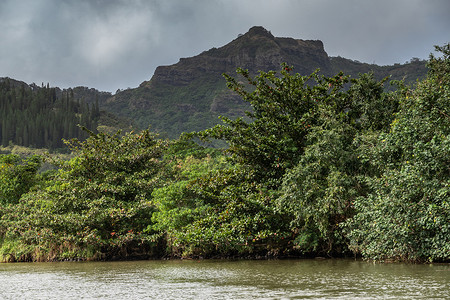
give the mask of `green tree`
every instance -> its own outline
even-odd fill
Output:
[[[223,157],[212,158],[208,156],[200,159],[189,156],[184,159],[177,161],[177,167],[180,176],[171,184],[155,190],[153,194],[154,202],[158,209],[153,216],[154,225],[152,229],[158,231],[166,236],[167,248],[167,254],[180,257],[231,257],[235,255],[281,255],[285,246],[284,239],[290,234],[285,232],[286,228],[282,222],[282,217],[274,211],[271,194],[260,184],[256,184],[251,181],[249,173],[238,166],[231,166],[227,164]]]
[[[18,155],[11,154],[7,155],[0,155],[0,204],[5,205],[13,203],[17,203],[22,195],[27,192],[38,182],[39,178],[38,171],[41,165],[42,161],[39,156],[33,156],[26,159],[21,159]]]
[[[8,80],[6,80],[0,83],[0,114],[2,121],[0,125],[0,141],[3,146],[7,146],[10,141],[15,144],[29,146],[51,148],[63,148],[62,138],[75,138],[84,139],[88,136],[85,132],[78,130],[77,125],[81,123],[82,125],[91,129],[95,132],[100,114],[97,106],[92,105],[92,109],[87,108],[85,104],[80,104],[73,99],[73,93],[63,93],[61,99],[57,99],[55,88],[50,88],[48,84],[34,90],[27,86],[23,85],[16,86]],[[54,130],[55,123],[62,128],[58,131]]]
[[[296,165],[303,154],[306,143],[306,136],[317,122],[317,108],[319,103],[325,101],[333,93],[337,93],[347,80],[340,75],[333,78],[327,78],[321,77],[314,73],[308,76],[302,76],[298,73],[291,74],[292,69],[286,65],[283,65],[279,75],[274,71],[262,72],[253,79],[247,70],[238,69],[237,73],[242,76],[247,85],[243,83],[238,79],[225,74],[228,87],[237,93],[252,106],[252,111],[247,113],[247,118],[240,118],[233,120],[225,117],[221,117],[223,124],[197,134],[202,138],[212,138],[226,141],[229,146],[227,150],[233,161],[251,169],[254,173],[256,181],[268,183],[274,187],[278,186],[285,171]]]
[[[386,129],[392,116],[395,111],[396,103],[389,95],[384,93],[382,87],[384,81],[377,81],[373,78],[373,74],[363,74],[359,78],[351,80],[351,85],[348,90],[343,90],[343,85],[337,86],[332,78],[325,79],[331,86],[339,88],[330,90],[328,97],[323,99],[317,106],[316,111],[317,119],[316,124],[311,127],[307,136],[303,155],[296,166],[287,172],[283,179],[280,196],[277,203],[281,210],[293,217],[290,224],[297,235],[294,241],[295,247],[303,252],[324,253],[330,255],[334,253],[343,254],[347,248],[339,224],[354,214],[353,203],[356,197],[366,193],[367,189],[360,179],[367,171],[367,166],[359,160],[357,150],[356,138],[369,132]],[[339,77],[339,82],[346,81]]]
[[[354,252],[361,253],[364,257],[378,260],[391,259],[418,261],[444,261],[450,259],[450,159],[450,44],[436,49],[444,54],[437,58],[432,55],[428,64],[430,71],[426,79],[418,84],[417,89],[405,91],[400,99],[400,109],[388,133],[381,133],[368,145],[363,143],[360,148],[361,157],[376,171],[367,181],[371,191],[367,196],[355,199],[355,207],[358,213],[347,223],[348,235],[351,241],[351,247]]]

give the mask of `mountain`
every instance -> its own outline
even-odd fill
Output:
[[[392,79],[401,79],[405,77],[407,82],[415,82],[417,78],[423,78],[426,74],[425,62],[415,60],[404,65],[382,66],[363,63],[339,57],[329,57],[325,51],[323,43],[318,40],[304,40],[282,37],[275,37],[267,30],[262,27],[252,27],[249,31],[222,47],[211,49],[193,57],[180,59],[178,63],[168,66],[159,66],[150,80],[145,81],[136,88],[118,92],[101,105],[102,108],[122,117],[132,119],[139,128],[149,128],[173,139],[183,132],[196,131],[211,127],[219,122],[218,116],[236,117],[243,116],[243,112],[249,109],[248,105],[226,88],[226,82],[221,74],[225,73],[233,75],[239,66],[255,74],[259,71],[279,70],[282,63],[294,66],[294,71],[306,76],[319,68],[324,75],[333,75],[340,71],[353,76],[371,71],[379,78],[392,75]]]
[[[408,84],[413,84],[417,80],[425,77],[427,71],[424,60],[412,59],[409,63],[384,66],[364,63],[340,57],[329,57],[322,42],[318,40],[304,40],[285,37],[275,37],[265,27],[251,27],[247,33],[239,35],[236,39],[219,48],[213,48],[194,57],[182,58],[178,63],[167,66],[159,66],[150,80],[142,82],[139,87],[129,89],[113,94],[86,87],[78,87],[62,90],[58,88],[52,88],[53,101],[67,97],[76,102],[77,109],[71,113],[76,114],[87,105],[91,107],[99,105],[100,115],[97,121],[100,130],[112,132],[120,128],[126,130],[133,128],[143,129],[148,128],[170,138],[177,138],[181,132],[199,131],[211,127],[220,122],[217,117],[221,115],[233,118],[244,116],[244,111],[249,110],[250,106],[228,89],[222,73],[226,73],[233,76],[238,67],[248,69],[251,74],[256,74],[260,71],[279,70],[282,62],[294,67],[294,71],[307,76],[319,67],[321,74],[331,76],[341,71],[354,77],[361,73],[374,72],[376,78],[380,79],[392,75],[391,79],[404,80]],[[9,89],[33,91],[30,95],[49,88],[48,86],[31,84],[8,78],[0,78],[0,83],[8,79]],[[14,126],[10,125],[7,136],[3,134],[3,144],[12,140]],[[13,120],[14,116],[7,115],[10,110],[4,107],[1,117]],[[56,111],[49,106],[48,111]]]
[[[138,88],[126,90],[118,93],[109,100],[103,108],[122,116],[130,116],[140,128],[144,128],[150,125],[151,129],[165,134],[170,137],[177,137],[181,132],[201,130],[217,124],[219,115],[225,115],[229,117],[242,116],[244,111],[249,109],[248,105],[226,88],[226,83],[222,75],[224,73],[234,74],[237,67],[247,68],[253,73],[260,71],[279,70],[281,62],[288,62],[295,67],[296,71],[304,73],[311,73],[319,66],[328,72],[332,71],[330,61],[320,41],[306,41],[287,38],[276,38],[268,31],[261,27],[253,27],[246,33],[221,48],[213,48],[194,57],[181,59],[177,64],[169,66],[161,66],[157,68],[151,80],[143,82]]]

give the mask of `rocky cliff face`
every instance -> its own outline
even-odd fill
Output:
[[[262,27],[253,27],[245,34],[239,37],[223,47],[211,49],[191,58],[183,58],[176,64],[169,66],[161,66],[157,68],[151,80],[142,84],[145,86],[162,83],[172,85],[187,85],[199,78],[204,77],[205,75],[217,77],[224,73],[234,73],[237,67],[241,67],[249,70],[254,73],[260,71],[278,70],[283,62],[293,65],[295,70],[300,73],[309,74],[320,66],[325,73],[328,73],[331,69],[330,61],[321,41],[303,40],[299,40],[291,38],[279,38],[275,37],[268,31]]]

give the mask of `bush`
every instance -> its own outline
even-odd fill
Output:
[[[22,159],[17,155],[9,154],[7,155],[0,155],[0,204],[4,205],[9,204],[17,203],[22,195],[30,190],[39,180],[38,171],[42,163],[42,159],[38,156],[32,156],[26,159]]]
[[[8,239],[16,239],[27,245],[32,245],[49,259],[59,259],[71,253],[77,257],[87,255],[91,258],[105,258],[114,255],[126,257],[152,255],[156,241],[142,232],[151,222],[151,216],[155,209],[151,201],[151,192],[162,183],[166,175],[162,160],[163,151],[169,146],[167,141],[157,139],[148,130],[136,134],[127,134],[123,136],[103,134],[93,134],[84,142],[73,140],[68,142],[77,155],[73,160],[59,162],[59,169],[45,188],[23,195],[18,204],[8,207],[0,224],[0,234]],[[30,259],[37,259],[34,253],[29,253]]]

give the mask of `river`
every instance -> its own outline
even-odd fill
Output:
[[[376,264],[360,261],[335,259],[331,260],[304,259],[306,260],[273,260],[263,261],[241,260],[234,261],[220,260],[192,260],[105,262],[18,263],[0,264],[0,299],[157,299],[161,300],[170,299],[450,299],[450,264],[419,265],[409,264]]]

